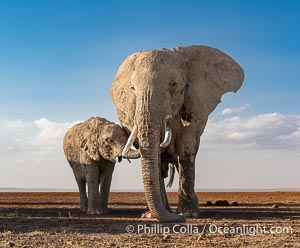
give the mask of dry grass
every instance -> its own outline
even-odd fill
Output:
[[[140,247],[278,247],[300,247],[300,192],[266,192],[264,193],[197,193],[202,204],[210,201],[214,203],[219,200],[226,200],[230,203],[238,201],[238,206],[205,206],[201,204],[201,213],[199,217],[190,219],[180,226],[193,225],[202,230],[204,226],[216,225],[222,227],[230,227],[246,225],[253,226],[265,226],[269,229],[273,226],[286,227],[290,225],[293,229],[293,233],[272,234],[271,233],[252,235],[248,233],[229,234],[224,232],[216,233],[211,233],[207,231],[203,233],[158,233],[154,234],[144,233],[126,233],[126,225],[133,225],[136,230],[139,225],[152,226],[159,223],[152,220],[140,219],[141,214],[147,210],[143,193],[112,193],[110,199],[110,213],[100,216],[87,216],[79,210],[78,193],[0,193],[0,247]],[[172,208],[176,207],[177,197],[175,192],[168,195]],[[172,227],[171,223],[162,225]],[[278,208],[273,208],[274,204],[278,204]]]

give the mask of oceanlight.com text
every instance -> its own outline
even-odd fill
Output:
[[[126,232],[131,233],[167,234],[171,233],[192,234],[198,234],[198,233],[202,234],[206,233],[217,234],[248,234],[252,235],[261,234],[274,234],[293,233],[293,230],[291,226],[262,226],[257,224],[253,225],[243,224],[239,226],[224,226],[213,224],[207,224],[200,226],[191,224],[183,225],[176,224],[172,225],[154,224],[139,224],[135,226],[131,225],[126,226]]]

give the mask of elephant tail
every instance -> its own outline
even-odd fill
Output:
[[[170,172],[169,177],[169,181],[167,185],[167,188],[171,188],[174,180],[175,170],[175,165],[170,163],[169,166]]]

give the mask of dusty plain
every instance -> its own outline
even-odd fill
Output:
[[[0,193],[0,247],[21,247],[25,248],[34,247],[300,247],[300,192],[229,192],[197,193],[200,201],[201,212],[199,218],[189,218],[186,223],[175,223],[161,224],[152,219],[146,220],[140,217],[147,209],[143,193],[112,192],[110,196],[110,212],[102,216],[88,216],[78,209],[79,205],[78,193],[61,193]],[[239,206],[204,206],[207,201],[215,202],[218,200],[226,200],[230,203],[237,202]],[[177,193],[167,193],[172,207],[176,209]]]

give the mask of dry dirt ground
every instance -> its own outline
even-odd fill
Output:
[[[111,193],[110,204],[111,212],[102,216],[87,216],[78,209],[79,201],[77,193],[0,193],[0,247],[148,247],[294,247],[300,247],[300,192],[289,192],[235,193],[198,193],[201,204],[201,215],[197,218],[190,218],[186,223],[176,224],[161,224],[153,220],[147,220],[140,218],[141,214],[146,211],[146,205],[143,193]],[[214,202],[218,200],[226,200],[230,203],[237,201],[239,206],[203,206],[208,201]],[[177,198],[177,193],[167,193],[172,206],[175,210]]]

